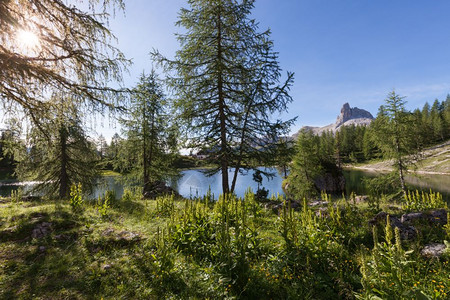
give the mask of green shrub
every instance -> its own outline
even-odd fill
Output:
[[[439,192],[436,193],[430,190],[430,193],[425,192],[420,192],[417,190],[414,192],[408,191],[406,195],[404,196],[404,200],[402,204],[402,208],[407,211],[422,211],[430,209],[443,208],[447,208],[447,205],[442,196]]]
[[[72,210],[77,211],[81,210],[83,205],[84,200],[83,197],[82,184],[80,183],[76,184],[72,184],[70,190],[70,199],[69,199]]]
[[[448,299],[447,295],[449,287],[448,280],[448,262],[441,263],[435,260],[425,260],[417,254],[415,256],[413,250],[405,251],[402,246],[399,229],[395,227],[395,235],[393,232],[388,215],[385,230],[385,242],[378,242],[377,227],[373,227],[374,246],[372,250],[368,251],[363,249],[360,255],[359,261],[362,278],[361,282],[363,287],[361,291],[355,294],[358,299]]]

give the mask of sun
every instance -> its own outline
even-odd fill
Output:
[[[25,50],[32,50],[38,48],[40,44],[38,36],[34,33],[30,31],[24,30],[19,30],[16,36],[18,44]]]

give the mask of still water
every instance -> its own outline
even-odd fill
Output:
[[[220,195],[222,190],[220,173],[212,176],[207,176],[200,170],[187,170],[182,172],[180,178],[172,180],[171,186],[183,196],[187,198],[204,196],[210,188],[216,199]],[[446,201],[450,200],[450,175],[411,175],[406,177],[411,189],[430,189],[442,193]],[[379,174],[373,173],[369,173],[361,171],[351,170],[344,173],[346,180],[346,193],[349,194],[352,190],[357,194],[367,194],[361,181],[364,177],[374,177]],[[119,198],[123,193],[123,185],[113,177],[105,176],[98,183],[90,198],[96,198],[103,195],[106,190],[114,190]],[[263,176],[263,181],[261,186],[268,190],[270,195],[275,194],[283,194],[282,185],[282,178],[276,168],[261,168],[261,170],[272,173],[274,176],[269,179]],[[253,171],[238,175],[235,193],[242,198],[249,187],[255,192],[259,186],[253,179]],[[0,196],[9,196],[12,190],[17,190],[20,186],[25,192],[25,194],[31,190],[32,185],[37,183],[25,183],[0,181]],[[231,170],[229,174],[231,182],[232,176]]]

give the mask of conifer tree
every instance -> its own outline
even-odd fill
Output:
[[[406,100],[394,92],[389,93],[385,100],[385,104],[380,107],[377,117],[373,122],[372,127],[374,131],[373,138],[377,146],[382,151],[384,158],[393,159],[394,163],[393,166],[398,175],[398,177],[402,191],[406,194],[405,178],[405,174],[408,170],[408,166],[419,151],[415,142],[415,133],[413,129],[412,115],[405,108]]]
[[[76,100],[87,105],[88,109],[114,107],[117,91],[106,84],[113,81],[120,82],[122,69],[127,63],[120,51],[109,44],[114,37],[106,26],[111,6],[123,8],[122,0],[83,0],[79,1],[57,0],[1,0],[0,8],[0,97],[6,110],[19,108],[39,126],[41,118],[50,110],[57,110],[52,101],[48,101],[48,96],[54,91],[70,93],[72,102]]]
[[[84,190],[88,192],[92,190],[96,178],[99,174],[97,166],[98,161],[94,143],[90,142],[83,128],[80,113],[70,99],[66,100],[59,95],[54,95],[50,100],[58,109],[57,114],[50,110],[40,122],[40,127],[32,126],[27,139],[27,146],[30,151],[25,150],[17,157],[19,161],[16,172],[21,180],[30,180],[40,182],[36,188],[50,196],[64,198],[69,197],[70,185],[81,183]]]
[[[132,182],[142,184],[144,196],[151,191],[153,184],[158,181],[162,181],[177,173],[172,166],[175,155],[177,143],[177,135],[173,125],[169,122],[170,118],[167,101],[156,73],[153,71],[148,75],[142,74],[136,87],[132,90],[132,94],[127,111],[127,118],[121,118],[121,122],[126,139],[120,143],[116,164],[119,169]]]
[[[280,120],[272,121],[272,113],[287,110],[287,104],[292,100],[288,93],[293,80],[293,74],[288,73],[287,80],[280,86],[281,72],[270,36],[270,31],[258,32],[258,23],[249,17],[254,5],[254,0],[188,0],[189,7],[181,10],[177,25],[185,27],[186,32],[177,36],[182,48],[177,51],[175,60],[170,61],[154,51],[153,56],[169,70],[175,73],[167,80],[177,96],[176,105],[189,130],[191,148],[207,149],[211,156],[219,165],[213,172],[221,172],[223,193],[234,192],[237,174],[243,169],[251,169],[273,157],[270,153],[275,150],[274,145],[281,142],[280,135],[287,132],[292,120],[285,122]],[[230,188],[229,167],[234,167],[234,174]]]

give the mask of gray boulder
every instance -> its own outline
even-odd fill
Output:
[[[445,244],[437,243],[433,243],[425,246],[421,251],[421,255],[425,257],[432,258],[436,258],[442,256],[446,250],[446,248],[447,248]]]

